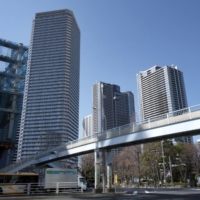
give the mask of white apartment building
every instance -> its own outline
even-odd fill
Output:
[[[177,66],[165,66],[163,67],[155,66],[145,71],[141,71],[137,76],[138,94],[140,116],[140,120],[151,118],[157,116],[173,111],[182,109],[188,107],[183,74],[178,68]],[[189,142],[190,143],[194,141],[191,136],[187,137],[183,137],[175,138],[175,141]]]

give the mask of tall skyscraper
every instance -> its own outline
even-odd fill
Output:
[[[82,123],[82,137],[86,137],[92,135],[93,134],[92,127],[92,115],[87,115],[89,116],[84,117]]]
[[[120,87],[117,85],[101,82],[99,82],[94,85],[93,86],[93,133],[100,132],[130,123],[135,121],[135,116],[134,97],[132,92],[127,92],[121,93],[120,91]]]
[[[79,96],[80,53],[80,30],[72,11],[66,9],[62,10],[59,10],[47,12],[36,13],[35,18],[32,24],[32,29],[30,46],[26,80],[25,81],[25,92],[23,102],[23,106],[19,140],[17,159],[20,160],[28,156],[34,155],[47,149],[78,138]]]
[[[140,120],[142,120],[168,113],[173,111],[182,109],[188,107],[186,94],[184,82],[183,73],[176,67],[172,66],[158,67],[160,66],[155,66],[147,70],[140,72],[137,76],[138,93],[139,101],[140,116]],[[175,141],[189,142],[193,142],[192,137],[183,137],[175,138]]]

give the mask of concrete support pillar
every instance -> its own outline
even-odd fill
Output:
[[[11,112],[10,116],[9,129],[8,134],[8,138],[11,139],[12,137],[14,123],[15,113],[14,114],[15,108],[16,110],[17,95],[15,94],[13,94],[12,101],[12,110],[13,112]]]
[[[110,189],[111,189],[112,185],[112,162],[111,153],[111,149],[108,149],[107,152],[107,188]]]
[[[100,186],[100,158],[99,151],[97,148],[94,153],[95,157],[95,189],[98,189]]]
[[[105,155],[105,150],[103,149],[101,150],[102,162],[102,191],[104,194],[106,187],[106,173],[105,162],[106,164]]]
[[[114,193],[115,191],[113,187],[112,189],[112,160],[111,153],[111,149],[107,149],[107,163],[106,161],[107,169],[107,187],[105,191],[107,193]]]
[[[6,162],[6,166],[10,164],[9,162],[10,156],[10,149],[8,149],[7,154]]]
[[[35,169],[36,169],[35,173],[38,174],[40,173],[40,166],[39,165],[35,165]]]

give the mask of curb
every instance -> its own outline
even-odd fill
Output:
[[[48,198],[49,199],[60,198],[60,199],[68,197],[70,198],[71,197],[81,197],[79,196],[88,197],[86,196],[92,197],[90,196],[97,197],[101,197],[106,195],[107,196],[117,196],[115,195],[119,196],[124,194],[122,193],[87,193],[75,194],[71,194],[65,193],[67,194],[61,194],[55,195],[57,194],[53,194],[45,195],[47,194],[41,195],[33,195],[27,196],[23,195],[15,196],[14,195],[6,196],[8,195],[4,196],[5,195],[0,196],[0,200],[3,199],[1,200],[12,199],[21,199],[19,200],[24,199],[44,199]]]

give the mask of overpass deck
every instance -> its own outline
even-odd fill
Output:
[[[17,163],[0,170],[0,172],[13,173],[18,171],[32,164],[43,164],[57,160],[63,159],[68,157],[80,155],[91,152],[94,152],[95,149],[111,148],[119,146],[125,146],[130,145],[167,138],[171,138],[180,136],[185,135],[194,135],[200,133],[200,105],[187,108],[162,115],[139,122],[133,123],[118,127],[102,132],[83,138],[77,140],[71,141],[62,145],[45,151],[41,153],[27,158],[22,160]]]

